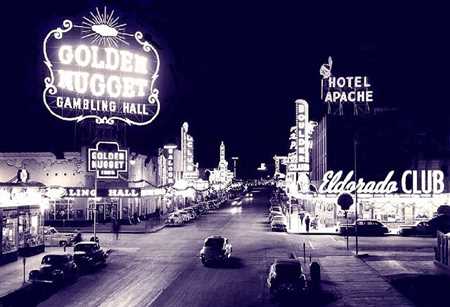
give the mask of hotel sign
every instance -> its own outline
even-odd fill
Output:
[[[108,12],[105,7],[102,11],[96,10],[76,21],[65,19],[61,26],[49,31],[43,42],[44,62],[47,68],[47,74],[44,80],[43,101],[50,113],[60,119],[68,121],[81,121],[94,118],[97,124],[113,124],[118,120],[130,125],[147,125],[155,119],[160,111],[159,91],[154,84],[159,75],[160,61],[158,52],[151,44],[144,40],[142,32],[128,32],[125,23],[120,22],[114,11]]]
[[[332,104],[337,103],[341,104],[348,103],[357,104],[361,103],[366,104],[373,102],[373,92],[372,87],[367,76],[336,76],[332,75],[332,68],[333,62],[330,56],[327,64],[323,64],[320,69],[320,73],[322,77],[321,84],[321,97],[324,102],[328,104]]]
[[[102,141],[97,143],[95,148],[88,148],[88,172],[97,172],[97,178],[104,179],[115,179],[119,177],[119,173],[126,173],[128,165],[128,151],[124,149],[120,149],[118,143],[114,142],[104,142]]]

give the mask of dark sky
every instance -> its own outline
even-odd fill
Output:
[[[2,81],[3,87],[0,151],[51,151],[74,150],[74,124],[55,119],[45,108],[41,97],[45,68],[42,61],[42,40],[49,30],[61,24],[64,18],[73,18],[85,15],[97,6],[115,9],[130,28],[144,32],[147,38],[157,45],[161,55],[162,69],[158,83],[162,107],[161,115],[149,126],[128,129],[128,144],[136,151],[151,152],[177,136],[183,121],[188,121],[196,143],[196,159],[202,167],[214,167],[218,161],[218,146],[222,140],[226,143],[228,157],[239,155],[242,174],[252,175],[260,162],[271,162],[274,154],[287,153],[289,127],[294,125],[294,101],[298,98],[308,99],[314,119],[318,119],[321,110],[319,69],[329,55],[333,56],[335,68],[343,75],[362,74],[370,76],[375,93],[375,106],[399,107],[419,127],[441,129],[441,124],[448,123],[448,99],[446,91],[449,78],[446,60],[448,56],[448,19],[441,8],[398,4],[382,5],[377,0],[370,4],[359,2],[338,5],[321,1],[319,5],[311,6],[299,1],[84,1],[9,1],[2,4]]]

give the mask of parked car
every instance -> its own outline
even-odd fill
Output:
[[[232,250],[232,246],[230,242],[227,238],[220,236],[210,236],[204,240],[204,245],[200,251],[200,258],[202,263],[206,266],[211,263],[223,262],[227,260],[231,257]]]
[[[33,283],[42,283],[55,285],[59,286],[69,281],[75,281],[78,277],[78,267],[74,261],[73,255],[65,253],[66,254],[50,254],[46,255],[42,258],[41,265],[39,270],[34,270],[30,271],[29,276],[29,280]]]
[[[191,219],[190,214],[187,212],[183,210],[181,210],[177,211],[177,212],[185,223],[190,221]]]
[[[191,215],[192,219],[196,219],[198,215],[197,214],[193,208],[192,207],[189,207],[184,209],[186,211]]]
[[[300,295],[305,291],[306,287],[306,278],[303,272],[301,262],[296,259],[287,259],[285,260],[276,260],[270,267],[269,273],[267,279],[267,284],[270,292],[271,298],[280,298],[289,295]]]
[[[356,223],[357,223],[357,229],[358,235],[364,236],[379,235],[383,235],[389,232],[389,229],[379,221],[370,219],[366,220],[361,219],[355,223],[351,224],[341,224],[339,228],[339,233],[342,235],[355,235],[355,227]]]
[[[80,269],[92,269],[97,267],[106,265],[106,261],[108,257],[108,253],[103,250],[97,242],[85,241],[79,243],[74,246],[74,260],[77,265]]]
[[[178,213],[172,213],[170,214],[169,214],[165,222],[167,226],[178,226],[183,224],[183,220],[182,216]]]
[[[428,221],[428,223],[432,229],[434,234],[438,231],[445,233],[449,233],[450,231],[450,215],[444,214],[439,214]]]
[[[287,230],[287,224],[286,217],[284,216],[274,216],[271,222],[271,230],[274,231],[281,231],[286,232]]]
[[[442,231],[440,232],[446,233],[450,232],[450,215],[440,214],[427,221],[421,221],[413,225],[401,225],[400,227],[399,234],[403,236],[412,236],[416,235],[421,236],[436,236],[437,231]]]
[[[44,242],[46,246],[71,246],[74,238],[75,238],[75,234],[65,234],[61,233],[53,227],[44,226]]]

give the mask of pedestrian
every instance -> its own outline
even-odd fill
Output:
[[[303,225],[303,221],[305,217],[305,213],[304,212],[300,212],[299,215],[300,220],[300,224]]]
[[[307,216],[306,216],[305,220],[306,232],[309,232],[310,224],[310,219],[309,215]]]
[[[115,235],[116,240],[119,240],[120,226],[120,222],[116,219],[114,219],[113,222],[113,231]]]

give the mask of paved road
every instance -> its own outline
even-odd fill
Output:
[[[211,213],[188,225],[177,228],[166,228],[157,233],[137,235],[122,235],[118,242],[112,242],[114,251],[111,255],[109,266],[94,274],[82,276],[77,283],[59,291],[41,304],[41,306],[190,306],[270,306],[265,280],[268,268],[275,258],[287,257],[293,250],[299,255],[304,254],[300,248],[304,242],[309,254],[314,258],[329,255],[347,255],[344,238],[330,235],[313,235],[309,236],[270,232],[266,219],[265,212],[268,202],[267,196],[262,193],[255,193],[255,200],[242,202],[242,212],[229,207]],[[227,268],[207,268],[202,266],[197,257],[205,236],[219,234],[228,237],[233,245],[233,259]],[[386,237],[386,238],[365,238],[361,240],[361,247],[366,251],[372,253],[398,250],[421,251],[432,249],[432,240],[424,239]]]

